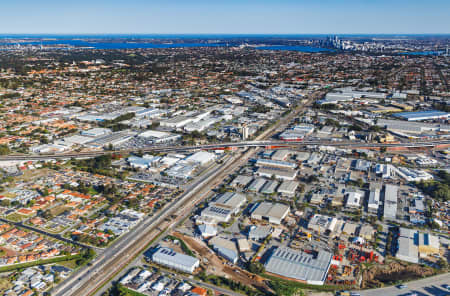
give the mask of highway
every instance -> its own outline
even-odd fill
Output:
[[[446,296],[450,295],[450,291],[446,291],[442,286],[444,284],[450,284],[450,273],[440,275],[436,276],[418,280],[406,283],[407,288],[403,289],[399,289],[397,286],[393,286],[375,289],[360,291],[355,291],[353,292],[358,293],[362,296],[387,296],[406,295],[409,293],[413,292],[420,296],[428,295],[429,296]]]
[[[144,152],[179,152],[197,150],[208,150],[234,148],[263,147],[279,146],[284,147],[321,146],[328,146],[348,148],[392,148],[396,147],[413,148],[422,148],[420,147],[430,148],[441,145],[450,145],[450,140],[436,140],[432,140],[403,143],[372,143],[349,141],[312,140],[298,141],[287,141],[271,140],[259,141],[261,140],[236,142],[190,146],[173,145],[175,146],[153,146],[134,149],[107,151],[76,152],[53,154],[27,155],[8,155],[0,156],[0,161],[42,160],[80,158],[89,158],[111,153],[124,154],[141,151]]]

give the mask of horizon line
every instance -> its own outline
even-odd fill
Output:
[[[331,32],[327,33],[199,33],[142,33],[122,32],[124,33],[116,32],[107,32],[85,33],[81,32],[77,33],[71,32],[61,32],[59,33],[55,32],[51,33],[47,32],[31,33],[22,32],[18,33],[6,33],[0,32],[0,35],[235,35],[239,36],[258,35],[269,35],[276,36],[289,35],[293,36],[304,35],[362,35],[405,35],[409,36],[426,35],[450,35],[450,33],[407,33],[335,33]]]

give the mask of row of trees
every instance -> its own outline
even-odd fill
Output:
[[[416,183],[416,186],[425,193],[438,200],[443,201],[450,201],[450,175],[445,171],[439,171],[437,176],[441,179],[440,181],[436,180],[421,181]]]

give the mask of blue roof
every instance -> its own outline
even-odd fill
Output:
[[[427,111],[407,112],[396,113],[394,116],[398,117],[409,118],[415,118],[428,117],[432,117],[447,116],[449,113],[441,111],[435,110],[429,110]]]

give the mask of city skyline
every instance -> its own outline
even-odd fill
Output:
[[[100,1],[90,2],[83,0],[73,3],[63,3],[52,0],[37,2],[24,0],[4,3],[0,20],[1,34],[171,34],[449,34],[450,22],[447,13],[450,9],[450,3],[442,0],[422,1],[387,1],[383,0],[371,1],[359,1],[355,0],[339,1],[326,0],[318,2],[284,0],[275,2],[271,1],[232,1],[211,3],[201,0],[186,2],[177,0],[173,1],[148,1],[134,0],[126,2],[120,1]]]

